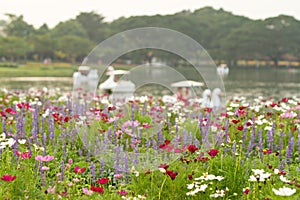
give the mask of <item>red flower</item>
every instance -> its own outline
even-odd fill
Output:
[[[10,174],[6,174],[2,176],[1,179],[2,180],[7,182],[11,182],[15,180],[16,178],[16,176],[8,175]]]
[[[287,103],[289,99],[287,98],[282,98],[282,102],[283,102]]]
[[[232,121],[235,125],[236,124],[240,122],[240,120],[237,120],[233,119]]]
[[[102,187],[96,187],[92,185],[91,188],[92,191],[97,192],[103,194],[104,194],[104,188]]]
[[[219,151],[215,149],[211,149],[211,150],[207,152],[211,157],[215,157],[218,153]]]
[[[69,122],[70,118],[71,117],[66,116],[64,119],[64,122],[67,122],[65,123]]]
[[[160,168],[164,168],[166,171],[167,169],[169,166],[166,164],[161,164],[157,167]]]
[[[86,169],[87,168],[81,168],[78,166],[77,165],[74,169],[74,172],[77,173],[84,173]]]
[[[104,184],[108,183],[109,179],[110,178],[101,178],[100,180],[99,178],[97,182],[100,184]]]
[[[170,176],[169,177],[173,180],[175,179],[178,174],[179,173],[172,171],[174,170],[166,170],[166,174]]]
[[[190,144],[188,147],[188,151],[192,153],[193,153],[199,149],[195,146],[196,145]]]
[[[193,179],[193,175],[191,174],[189,174],[188,177],[189,180],[192,180]]]
[[[251,191],[248,189],[246,189],[242,192],[246,195]]]
[[[243,125],[239,126],[236,128],[240,131],[242,131],[244,129]]]
[[[159,148],[164,149],[170,144],[170,141],[169,140],[165,140],[164,144],[161,144],[159,147]]]
[[[264,155],[271,154],[272,153],[272,149],[266,149],[262,150],[262,151]]]

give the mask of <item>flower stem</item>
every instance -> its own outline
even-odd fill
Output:
[[[165,176],[165,178],[161,186],[159,193],[158,200],[161,200],[161,194],[162,190],[167,178],[167,176]]]

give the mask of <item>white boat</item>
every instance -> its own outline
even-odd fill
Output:
[[[227,65],[225,64],[221,64],[221,65],[217,67],[217,73],[222,76],[224,75],[228,75],[229,73],[229,69]]]

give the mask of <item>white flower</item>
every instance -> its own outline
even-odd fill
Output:
[[[260,182],[264,182],[266,178],[267,180],[271,175],[271,173],[266,172],[268,173],[263,174],[265,173],[260,174],[260,179],[259,180]]]
[[[187,184],[187,189],[193,189],[195,185],[195,183],[191,183],[193,184]],[[165,169],[163,168],[158,168],[161,169]]]
[[[252,171],[253,171],[255,175],[259,175],[264,173],[264,169],[252,169]]]
[[[165,173],[166,173],[166,169],[163,168],[159,168],[160,172]]]
[[[232,102],[231,102],[229,106],[231,107],[235,107],[234,108],[241,106],[239,104]]]
[[[25,144],[26,143],[26,139],[19,139],[18,142],[20,144]]]
[[[137,177],[139,176],[139,172],[137,171],[136,170],[134,166],[132,166],[131,171],[131,173],[135,174],[136,178]]]
[[[249,179],[247,180],[251,182],[256,182],[257,180],[257,178],[255,176],[251,175]]]
[[[275,168],[274,170],[274,174],[278,174],[280,171],[279,170]]]
[[[215,194],[210,195],[210,197],[214,198],[223,197],[225,194],[224,190],[217,190]]]
[[[233,116],[234,114],[234,112],[228,112],[226,113],[230,116]]]
[[[292,189],[287,187],[284,187],[280,188],[277,190],[273,188],[272,187],[272,191],[276,194],[274,195],[283,196],[290,196],[296,193],[296,189]]]
[[[269,131],[273,130],[272,129],[272,127],[270,126],[266,126],[264,129],[264,130]]]
[[[0,136],[0,141],[2,141],[6,139],[6,134],[3,132]]]
[[[204,185],[200,185],[199,190],[200,191],[205,192],[205,191],[208,186],[207,184],[202,184]]]
[[[282,175],[279,177],[282,182],[287,183],[292,182],[289,180],[285,178],[287,177],[285,177]]]

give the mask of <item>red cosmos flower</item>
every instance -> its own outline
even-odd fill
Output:
[[[84,173],[86,169],[87,168],[81,168],[78,166],[77,165],[74,169],[74,172],[77,173]]]
[[[243,125],[239,126],[236,128],[240,131],[242,131],[244,129]]]
[[[192,180],[193,179],[193,175],[191,174],[189,174],[188,177],[189,180]]]
[[[102,179],[98,179],[97,183],[102,184],[104,184],[108,183],[109,179],[110,178],[100,178]]]
[[[286,175],[286,172],[285,171],[281,171],[277,174],[284,175]]]
[[[92,191],[97,192],[103,194],[104,194],[104,188],[102,187],[96,187],[92,185],[91,188]]]
[[[67,122],[65,123],[69,122],[70,118],[71,117],[67,116],[64,118],[64,122]]]
[[[251,191],[248,189],[246,189],[242,192],[246,195]]]
[[[160,145],[159,144],[159,148],[164,149],[170,144],[170,141],[169,140],[165,140],[165,143]]]
[[[14,114],[13,115],[17,114],[17,112],[11,108],[7,108],[5,111],[10,114]]]
[[[161,164],[157,167],[160,168],[164,168],[166,171],[167,169],[169,166],[166,164]]]
[[[16,176],[13,176],[8,174],[4,174],[1,178],[1,180],[8,182],[11,182],[15,180],[16,178]]]
[[[170,176],[169,177],[173,180],[175,179],[178,174],[179,173],[172,171],[174,170],[166,170],[166,174]]]
[[[211,150],[207,152],[211,157],[215,157],[218,153],[219,151],[215,149],[211,149]]]
[[[108,110],[111,111],[116,110],[116,106],[111,106],[113,107],[108,107]]]
[[[235,125],[236,124],[240,122],[240,120],[237,120],[233,119],[232,121]]]
[[[199,149],[195,146],[196,145],[190,144],[188,147],[188,151],[192,153],[193,153]]]
[[[209,113],[212,112],[213,109],[211,108],[205,108],[204,111]]]
[[[287,103],[289,99],[287,98],[282,98],[282,102],[283,102]]]
[[[272,149],[263,149],[262,151],[264,155],[271,154],[272,153]]]

